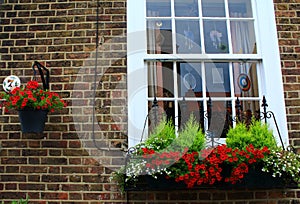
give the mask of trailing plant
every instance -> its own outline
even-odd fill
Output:
[[[126,168],[125,167],[127,166],[122,166],[116,171],[112,172],[111,177],[110,175],[110,180],[116,182],[116,183],[119,187],[119,188],[123,194],[125,187],[125,183],[127,182],[126,179],[125,174],[126,176],[125,172]]]
[[[29,201],[27,200],[29,199],[27,195],[26,199],[22,199],[21,197],[21,199],[16,201],[12,201],[11,204],[28,204]],[[2,201],[2,204],[4,204],[4,201]]]
[[[28,204],[28,198],[26,198],[26,200],[21,199],[17,201],[12,201],[12,203],[10,204]]]
[[[271,150],[269,156],[263,159],[264,163],[264,167],[263,167],[262,171],[272,173],[273,178],[274,177],[287,177],[291,178],[295,181],[300,185],[300,155],[296,154],[295,153],[291,151],[283,150],[284,149],[278,147]]]

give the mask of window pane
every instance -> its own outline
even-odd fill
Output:
[[[255,54],[257,53],[256,46],[256,41],[254,29],[254,25],[253,21],[231,21],[231,31],[232,41],[233,53],[238,54]]]
[[[211,101],[211,105],[207,107],[208,111],[208,132],[210,137],[219,138],[223,137],[222,138],[226,137],[226,135],[230,127],[232,127],[232,103],[229,101]]]
[[[172,120],[174,125],[175,113],[174,102],[172,101],[157,101],[155,105],[153,101],[148,101],[148,123],[150,131],[152,131],[159,123],[163,118],[165,115],[167,120]]]
[[[147,0],[146,6],[147,10],[147,17],[158,17],[156,16],[165,17],[170,17],[171,15],[171,4],[170,0]]]
[[[226,21],[218,21],[208,20],[204,20],[204,33],[205,47],[206,53],[227,53],[229,52],[228,45],[228,38],[226,25]]]
[[[171,21],[169,20],[148,20],[147,23],[147,42],[148,54],[171,54],[172,52],[172,34]]]
[[[199,63],[177,63],[178,79],[178,88],[179,96],[182,97],[201,97],[202,95],[202,83],[201,68],[201,64]]]
[[[224,97],[230,97],[231,94],[229,74],[229,63],[205,63],[206,81],[206,86],[207,96]]]
[[[257,67],[257,63],[233,63],[233,72],[234,78],[235,96],[238,97],[259,97],[258,86]]]
[[[162,62],[156,61],[158,62],[148,62],[148,96],[151,97],[173,97],[174,95],[174,89],[173,68],[173,63],[171,62]]]
[[[251,1],[247,0],[228,0],[229,8],[230,17],[240,18],[241,17],[251,17],[253,16],[252,13]]]
[[[204,120],[205,120],[204,116],[203,102],[199,101],[191,101],[183,100],[185,101],[181,101],[178,103],[179,111],[179,128],[188,121],[189,118],[192,113],[193,115],[200,125],[203,130],[204,130]]]
[[[236,106],[236,116],[235,120],[238,122],[243,122],[246,124],[250,124],[253,117],[257,119],[260,119],[260,106],[259,101],[244,100],[240,100],[238,105],[237,103]]]
[[[198,1],[196,0],[175,0],[175,16],[178,17],[197,17],[199,16],[198,9]]]
[[[190,54],[197,53],[201,53],[200,33],[199,22],[200,21],[190,20],[176,20],[176,37],[177,53],[192,53]]]
[[[202,7],[203,17],[225,17],[225,7],[224,0],[202,0]]]

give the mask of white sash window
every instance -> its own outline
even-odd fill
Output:
[[[224,138],[229,127],[235,125],[235,121],[229,120],[238,116],[255,115],[262,111],[261,106],[263,96],[267,97],[268,108],[274,112],[286,146],[288,142],[279,54],[273,6],[273,0],[256,1],[252,0],[127,0],[128,10],[127,16],[128,20],[128,131],[130,146],[137,144],[144,133],[145,139],[152,120],[153,104],[158,106],[158,113],[167,115],[179,129],[185,120],[192,112],[196,117],[204,130],[218,138]],[[270,121],[271,126],[275,125]]]

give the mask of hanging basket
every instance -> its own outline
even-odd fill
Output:
[[[44,129],[47,118],[48,111],[46,110],[19,110],[19,118],[21,125],[21,131],[24,133],[42,133]]]

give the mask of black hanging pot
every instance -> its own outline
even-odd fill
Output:
[[[44,130],[45,124],[47,120],[47,118],[48,110],[19,110],[19,118],[21,125],[21,131],[24,133],[42,133]]]
[[[20,110],[18,110],[19,114],[19,118],[21,125],[21,131],[24,133],[42,133],[44,130],[45,124],[47,120],[47,118],[48,110],[25,109],[24,109]],[[35,61],[32,67],[33,71],[34,78],[36,78],[36,72],[35,68],[37,68],[39,72],[43,86],[44,91],[49,89],[49,71],[46,67],[39,63],[39,62]],[[46,77],[44,76],[44,72],[46,72]]]

